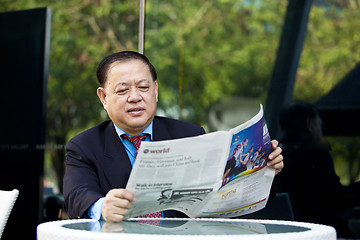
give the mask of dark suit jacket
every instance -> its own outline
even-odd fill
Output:
[[[105,196],[109,190],[116,188],[125,188],[131,171],[132,167],[124,146],[119,138],[111,121],[106,121],[76,136],[69,141],[66,146],[66,158],[65,162],[66,166],[63,189],[65,204],[65,208],[70,218],[86,218],[88,209],[100,198]],[[193,124],[162,117],[155,117],[153,123],[153,140],[157,141],[181,138],[199,135],[205,133],[203,128]],[[171,212],[165,216],[172,216]]]

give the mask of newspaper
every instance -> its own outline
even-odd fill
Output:
[[[194,137],[164,141],[152,142],[142,142],[128,182],[126,188],[135,194],[136,199],[126,218],[141,216],[145,214],[167,210],[176,210],[184,213],[191,218],[200,217],[233,217],[248,214],[264,208],[267,202],[275,172],[275,170],[266,166],[267,156],[272,150],[270,138],[264,118],[262,105],[260,105],[260,111],[252,118],[246,122],[228,131],[219,131]]]

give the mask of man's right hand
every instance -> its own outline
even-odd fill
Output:
[[[124,220],[125,216],[128,212],[128,211],[132,206],[132,202],[136,200],[134,194],[125,189],[111,189],[107,194],[105,198],[105,200],[102,207],[102,216],[106,221],[113,222],[119,222],[123,220]]]

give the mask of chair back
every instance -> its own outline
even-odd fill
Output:
[[[10,214],[12,210],[19,193],[20,192],[16,189],[9,191],[0,190],[0,240],[1,238],[1,237],[8,219]]]

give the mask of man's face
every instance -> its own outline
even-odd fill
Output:
[[[158,97],[158,86],[156,81],[153,81],[151,74],[147,65],[139,60],[134,59],[128,61],[117,63],[113,63],[110,67],[107,74],[107,79],[104,88],[100,87],[98,88],[97,93],[110,118],[115,124],[118,127],[127,133],[133,136],[137,135],[147,128],[154,118]]]
[[[323,134],[322,131],[322,120],[318,115],[316,118],[308,120],[308,127],[310,132],[312,133],[314,143],[315,142],[319,142],[321,139]]]

